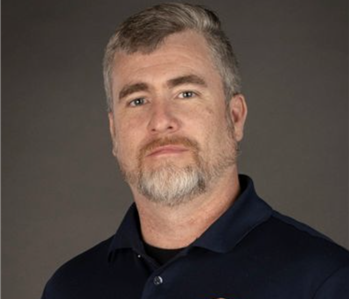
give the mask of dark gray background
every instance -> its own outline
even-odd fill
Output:
[[[78,0],[62,1],[3,0],[3,128],[3,213],[2,255],[3,261],[3,299],[39,298],[45,283],[59,265],[114,233],[132,199],[127,187],[122,182],[111,153],[101,74],[101,62],[104,47],[117,24],[129,15],[159,1],[96,1]],[[219,13],[240,60],[249,113],[239,170],[253,177],[259,194],[275,208],[310,225],[329,236],[342,245],[348,247],[348,60],[348,18],[347,1],[320,0],[260,1],[245,0],[229,1],[194,1],[207,5]]]

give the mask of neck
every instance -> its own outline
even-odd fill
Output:
[[[153,203],[143,196],[139,194],[131,187],[134,196],[140,219],[142,235],[145,242],[153,246],[166,249],[184,248],[193,242],[198,238],[233,204],[239,193],[240,188],[236,166],[231,171],[227,172],[225,176],[209,190],[206,193],[194,198],[188,202],[174,207],[165,206],[161,204]]]

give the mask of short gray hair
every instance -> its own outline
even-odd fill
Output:
[[[112,111],[113,104],[112,89],[112,74],[115,54],[120,51],[129,54],[137,52],[145,53],[150,53],[158,48],[167,36],[187,30],[192,30],[204,36],[211,52],[217,68],[222,78],[224,90],[227,101],[229,101],[232,96],[241,92],[241,81],[238,68],[238,63],[229,40],[223,31],[220,21],[216,14],[210,10],[199,5],[186,4],[182,3],[164,3],[149,8],[138,13],[130,17],[121,24],[110,39],[107,45],[103,62],[103,68],[104,82],[107,99],[107,105],[108,111]]]

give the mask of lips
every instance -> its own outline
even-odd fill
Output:
[[[173,145],[167,145],[165,146],[161,146],[156,148],[147,155],[148,156],[157,156],[167,154],[178,154],[189,150],[181,146]]]

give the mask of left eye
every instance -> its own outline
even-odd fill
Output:
[[[194,92],[190,91],[186,91],[184,92],[183,92],[179,94],[179,98],[191,98],[195,96],[196,94]]]

